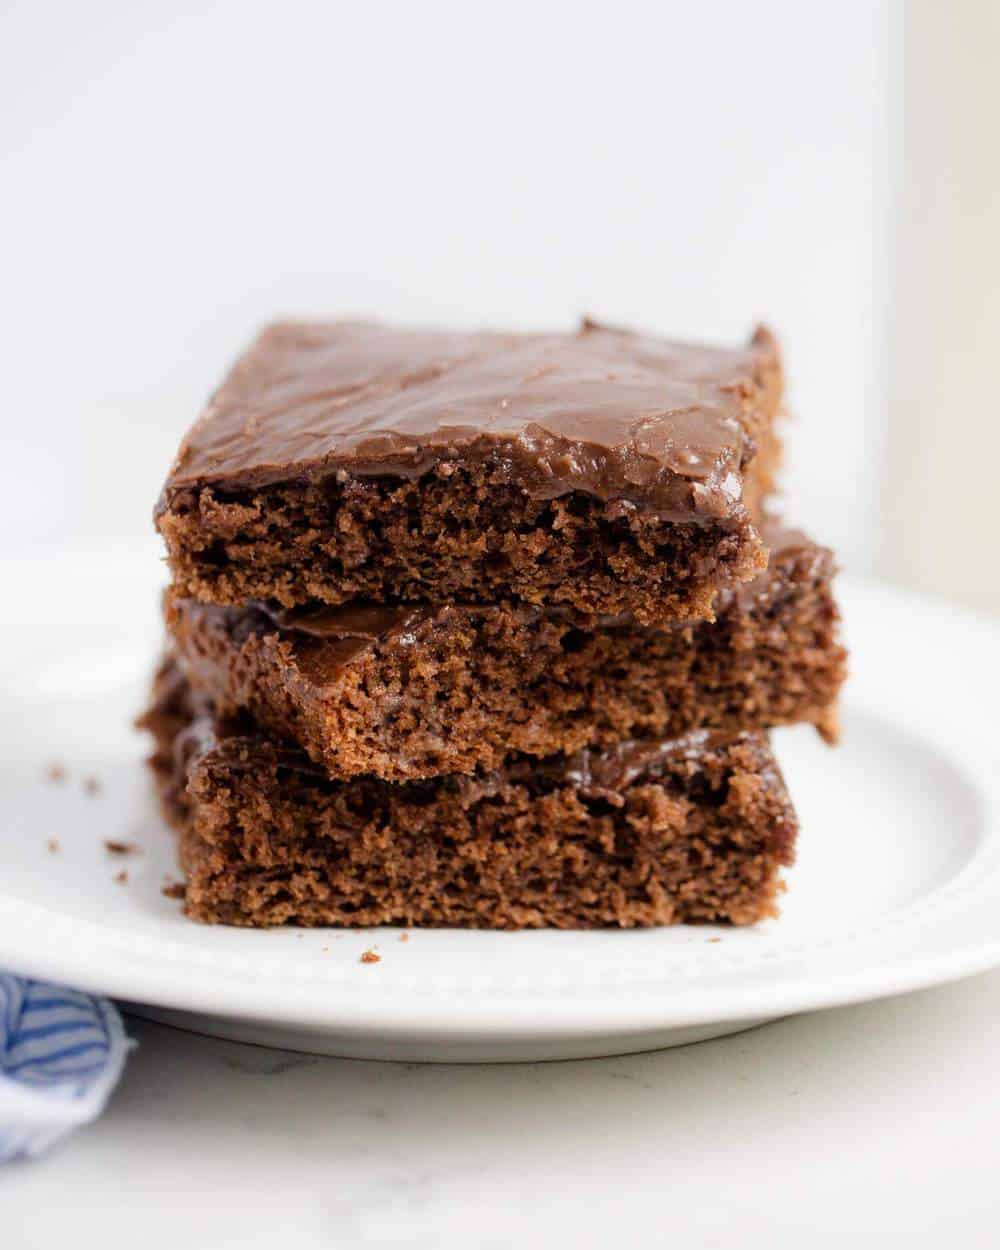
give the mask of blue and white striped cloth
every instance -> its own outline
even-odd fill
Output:
[[[118,1080],[131,1042],[126,1038],[120,1016],[110,1001],[79,992],[0,972],[0,1163],[21,1156],[36,1156],[73,1129],[98,1117]]]

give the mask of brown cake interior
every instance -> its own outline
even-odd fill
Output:
[[[550,500],[536,500],[503,481],[503,469],[457,468],[444,480],[435,473],[414,483],[386,477],[276,486],[225,493],[207,488],[177,499],[157,522],[169,548],[171,570],[178,593],[208,602],[237,605],[250,600],[271,600],[289,608],[315,601],[338,605],[360,597],[379,601],[488,602],[512,598],[539,605],[564,605],[585,616],[631,613],[641,624],[710,617],[716,591],[751,579],[766,563],[765,549],[747,511],[716,521],[676,523],[577,493]]]
[[[219,724],[192,707],[189,691],[169,661],[158,678],[156,701],[144,721],[158,743],[154,761],[167,813],[180,831],[188,915],[200,921],[252,926],[392,924],[502,928],[631,926],[714,921],[749,924],[774,914],[781,866],[792,861],[797,824],[777,765],[764,734],[697,732],[675,741],[622,742],[609,750],[544,761],[513,757],[501,770],[394,785],[368,776],[332,781],[300,752],[263,738],[244,725]]]
[[[624,622],[584,631],[565,615],[508,604],[489,607],[385,608],[367,604],[302,613],[279,613],[264,606],[231,610],[171,597],[166,617],[181,661],[194,687],[224,713],[248,710],[268,732],[296,742],[334,777],[368,773],[394,781],[496,768],[511,751],[545,757],[634,737],[674,737],[702,727],[735,730],[809,721],[830,739],[836,730],[836,697],[844,675],[845,654],[837,639],[838,612],[831,591],[833,556],[798,533],[775,530],[765,535],[772,550],[770,567],[750,586],[724,596],[715,621],[652,630]]]

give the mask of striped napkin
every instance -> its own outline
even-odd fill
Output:
[[[0,972],[0,1163],[21,1156],[36,1156],[77,1127],[98,1117],[121,1074],[127,1052],[134,1045],[126,1038],[120,1016],[111,1002],[79,992]]]

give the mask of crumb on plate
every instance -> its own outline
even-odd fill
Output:
[[[128,855],[136,853],[139,849],[137,845],[132,842],[112,840],[104,840],[104,848],[110,853],[116,855]]]

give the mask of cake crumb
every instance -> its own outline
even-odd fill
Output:
[[[102,791],[102,784],[99,778],[95,776],[89,776],[83,779],[83,790],[89,796],[98,796]]]
[[[408,942],[410,938],[409,932],[404,932],[400,935],[399,940],[401,942]]]
[[[53,783],[62,783],[68,778],[68,770],[61,762],[52,762],[46,767],[45,774],[47,780]]]
[[[135,843],[131,842],[111,840],[104,840],[104,848],[110,853],[116,855],[128,855],[136,853],[139,849]]]
[[[58,839],[54,838],[50,838],[47,842],[46,845],[48,852],[54,854],[59,853],[61,848]]]
[[[368,949],[363,952],[360,957],[360,962],[364,964],[374,964],[381,961],[381,956],[377,954],[374,950]]]
[[[115,875],[114,880],[117,883],[122,884],[126,884],[128,880],[128,875],[127,870],[124,869]]]
[[[717,937],[712,937],[706,940],[708,944],[712,944],[721,942],[721,938]]]
[[[163,886],[161,891],[164,896],[173,899],[184,900],[186,893],[186,888],[184,883],[167,881]]]

